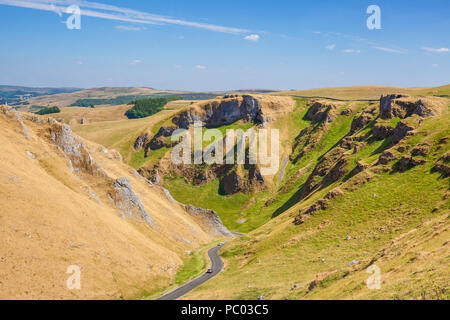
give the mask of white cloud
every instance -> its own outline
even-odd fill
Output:
[[[437,64],[432,64],[432,67],[435,68],[439,67],[439,65]]]
[[[75,2],[80,7],[83,16],[95,17],[103,19],[141,24],[170,24],[203,29],[216,32],[237,34],[248,33],[249,30],[239,28],[229,27],[190,21],[148,13],[136,10],[105,4],[80,0]],[[54,12],[58,14],[65,12],[67,7],[74,4],[73,0],[0,0],[0,4],[46,11]]]
[[[355,53],[359,54],[361,52],[360,50],[350,49],[346,49],[342,51],[345,53]]]
[[[79,65],[83,65],[83,61],[76,61],[75,64]]]
[[[257,41],[260,39],[260,36],[256,34],[250,34],[252,35],[245,36],[244,39],[247,40],[256,42]]]
[[[428,52],[439,53],[445,53],[450,52],[450,49],[448,48],[436,48],[424,47],[421,49]]]
[[[196,65],[195,68],[200,70],[204,70],[208,68],[207,67],[202,65]]]
[[[334,50],[336,46],[335,44],[331,44],[331,45],[326,46],[326,49],[332,51],[330,50]]]
[[[128,64],[133,65],[137,65],[142,63],[144,61],[137,59],[132,61]]]
[[[119,25],[114,27],[119,30],[130,31],[141,31],[147,29],[144,27],[131,26],[123,25]]]
[[[383,47],[376,46],[372,46],[372,48],[377,50],[391,53],[398,53],[403,54],[407,52],[395,49]]]

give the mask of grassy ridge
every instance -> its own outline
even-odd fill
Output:
[[[420,87],[402,88],[382,86],[355,86],[349,87],[327,88],[304,90],[295,90],[276,93],[277,95],[281,94],[285,95],[300,96],[304,96],[313,97],[311,96],[327,97],[337,99],[347,99],[351,100],[362,99],[378,99],[383,94],[387,94],[398,93],[416,96],[419,95],[438,95],[436,96],[450,95],[450,85],[446,85],[439,87]]]

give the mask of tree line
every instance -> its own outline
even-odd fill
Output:
[[[130,103],[134,106],[124,114],[130,119],[135,119],[148,117],[157,113],[163,110],[165,105],[171,101],[182,100],[182,97],[163,97],[159,98],[149,98],[136,100]]]

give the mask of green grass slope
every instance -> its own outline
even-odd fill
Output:
[[[450,269],[448,263],[450,255],[449,229],[450,209],[449,178],[442,169],[436,170],[438,163],[448,170],[450,143],[450,102],[446,100],[440,112],[433,117],[421,119],[415,116],[402,120],[395,118],[382,121],[377,113],[372,120],[352,135],[362,145],[344,152],[344,174],[330,181],[319,175],[310,174],[329,160],[333,166],[332,155],[340,149],[345,137],[348,139],[351,123],[369,105],[352,105],[352,115],[340,115],[325,129],[308,121],[301,99],[298,103],[300,134],[294,145],[284,182],[276,192],[278,200],[282,199],[284,208],[264,225],[226,246],[222,253],[227,266],[224,272],[185,297],[187,299],[276,299],[449,299]],[[397,127],[400,122],[415,126],[414,134],[393,145],[392,136],[374,140],[373,126]],[[365,283],[371,275],[366,270],[371,266],[379,267],[381,272],[381,289],[371,291]],[[378,159],[386,151],[393,153],[395,159],[385,164],[378,163]],[[324,202],[331,190],[340,190],[340,196]],[[417,164],[405,166],[401,163],[412,154]],[[306,193],[307,180],[316,183],[318,187]],[[310,214],[303,214],[309,209],[325,202],[326,205]],[[362,164],[367,167],[359,173],[354,169]],[[307,153],[298,159],[297,153],[307,149]],[[422,146],[428,146],[429,150],[421,154]],[[246,212],[259,209],[257,204]]]

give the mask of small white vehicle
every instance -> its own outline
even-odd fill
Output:
[[[206,273],[209,274],[213,273],[213,270],[212,269],[208,269]]]

